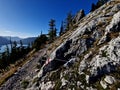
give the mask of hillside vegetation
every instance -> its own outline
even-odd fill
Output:
[[[29,69],[25,68],[21,69],[26,71],[27,75],[26,76],[23,72],[24,79],[20,78],[22,75],[19,70],[16,76],[21,79],[17,79],[15,77],[15,76],[9,79],[6,83],[1,86],[0,90],[9,90],[9,88],[12,90],[66,90],[119,90],[120,88],[120,0],[110,0],[110,1],[101,6],[97,9],[92,11],[87,15],[82,18],[77,18],[84,14],[81,14],[82,10],[80,10],[73,19],[75,22],[70,25],[69,30],[61,34],[61,36],[55,39],[53,38],[51,43],[46,45],[47,48],[42,50],[43,51],[38,51],[37,57],[33,58],[31,61],[32,63],[28,62],[26,65]],[[38,64],[35,66],[33,64],[34,60]],[[31,71],[32,73],[31,75],[29,70],[32,65]],[[16,80],[16,84],[13,84],[13,80]],[[35,43],[35,46],[39,46],[38,43]]]

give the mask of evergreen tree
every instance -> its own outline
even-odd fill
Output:
[[[23,43],[21,39],[20,41],[20,47],[22,48],[23,47]]]
[[[98,0],[97,5],[96,3],[96,8],[98,8],[107,2],[109,1],[107,0]]]
[[[51,19],[49,23],[49,28],[50,26],[49,31],[49,33],[48,33],[50,41],[53,41],[57,35],[56,36],[57,30],[55,27],[56,25],[55,24],[55,20],[53,19]]]
[[[1,54],[0,63],[0,69],[5,69],[8,65],[10,63],[9,56],[10,56],[9,49],[8,45],[6,45],[5,51]]]
[[[63,21],[62,21],[59,34],[61,37],[62,33],[63,35],[64,29]]]
[[[7,44],[6,46],[6,50],[5,50],[7,58],[8,59],[10,55],[9,48]]]
[[[97,1],[96,6],[93,2],[91,9],[91,11],[94,11],[95,10],[110,0],[98,0],[98,3]]]
[[[39,35],[42,35],[42,31],[41,29],[41,34]]]
[[[85,12],[86,11],[82,10],[80,19],[81,19],[85,16]]]
[[[6,53],[4,51],[1,56],[2,57],[0,61],[0,69],[2,69],[6,68],[7,64],[6,59]]]
[[[53,34],[55,39],[57,36],[57,28],[56,27]]]
[[[13,46],[12,45],[12,41],[10,36],[10,40],[11,50]]]
[[[13,43],[13,47],[15,50],[17,46],[17,42],[15,40]]]
[[[107,2],[109,0],[98,0],[97,5],[100,6],[101,6]]]
[[[29,42],[28,45],[26,49],[26,52],[29,52],[31,50],[31,46]]]
[[[12,44],[12,42],[10,39],[11,44],[11,48],[12,47],[10,52],[9,49],[8,45],[6,45],[5,52],[2,53],[0,59],[0,70],[3,69],[4,70],[12,63],[14,63],[18,60],[23,57],[30,51],[30,47],[29,46],[26,48],[24,48],[22,42],[21,40],[20,43],[21,44],[19,48],[18,46],[17,48],[17,43],[15,40]],[[20,47],[23,47],[23,48],[22,50]]]
[[[18,58],[17,47],[17,43],[18,42],[14,41],[11,49],[11,56],[10,57],[11,63],[13,63],[17,60],[15,59]]]
[[[33,46],[32,47],[36,49],[36,51],[40,49],[40,48],[44,46],[45,43],[46,45],[46,41],[49,39],[46,37],[47,36],[43,34],[43,35],[38,36],[34,42]]]
[[[96,8],[96,6],[93,2],[91,8],[90,12],[94,11]]]
[[[66,22],[66,30],[69,30],[70,28],[73,24],[72,19],[73,21],[73,16],[71,12],[70,11],[67,15]]]
[[[21,56],[25,53],[24,52],[24,48],[22,40],[20,40],[20,46],[18,52],[20,57]],[[22,51],[23,53],[21,53]]]

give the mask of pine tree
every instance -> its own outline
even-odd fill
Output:
[[[15,50],[17,46],[17,42],[15,40],[13,43],[13,47]]]
[[[6,57],[6,61],[5,61],[7,64],[8,65],[10,57],[10,54],[8,45],[6,45],[5,55]]]
[[[20,40],[20,46],[19,51],[18,51],[21,56],[25,53],[20,53],[23,52],[24,52],[24,48],[22,40]]]
[[[11,63],[13,63],[17,60],[15,59],[18,58],[17,49],[17,43],[18,42],[14,41],[11,49],[11,56],[10,57]]]
[[[73,21],[73,16],[71,12],[70,11],[67,15],[66,22],[66,31],[70,29],[70,28],[73,24],[72,19]]]
[[[0,69],[2,69],[6,68],[7,64],[6,59],[6,52],[3,52],[1,56],[2,57],[0,61]]]
[[[11,50],[13,46],[12,45],[12,41],[10,36],[10,40]]]
[[[42,31],[41,29],[41,34],[39,35],[42,35]]]
[[[90,12],[94,11],[97,7],[96,6],[93,2],[91,8]]]
[[[44,47],[44,43],[45,45],[48,40],[48,38],[45,34],[41,34],[43,35],[38,36],[32,45],[32,47],[36,49],[36,51],[37,51],[43,47]]]
[[[55,33],[53,34],[55,39],[57,36],[57,28],[55,28],[54,32]]]
[[[5,49],[6,55],[8,58],[10,54],[8,45],[6,45],[6,51]]]
[[[57,35],[56,36],[57,30],[55,26],[57,26],[55,24],[55,20],[53,19],[51,19],[49,23],[49,28],[50,26],[49,31],[49,33],[48,33],[50,41],[53,41]]]
[[[96,5],[97,9],[98,8],[110,0],[98,0],[97,4]]]
[[[64,30],[64,28],[63,21],[62,21],[60,29],[59,36],[61,36],[63,34]]]
[[[23,47],[23,43],[21,39],[20,41],[20,47],[22,48]]]
[[[80,19],[81,19],[85,16],[85,12],[86,11],[82,10]]]
[[[91,9],[91,11],[94,11],[95,10],[110,0],[98,0],[98,1],[95,5],[93,2]]]

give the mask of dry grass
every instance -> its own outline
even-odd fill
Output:
[[[97,24],[97,26],[102,27],[105,23],[101,21],[100,20]]]
[[[111,32],[113,33],[110,33],[110,37],[113,38],[115,38],[119,36],[119,32],[114,32],[116,33]]]
[[[74,29],[66,31],[64,34],[59,37],[53,42],[52,42],[48,48],[48,53],[46,54],[50,55],[58,46],[64,42],[65,42],[65,41],[72,33],[75,29],[76,28],[78,27],[76,26],[75,25]]]
[[[112,1],[108,4],[111,5],[112,5],[120,3],[120,1],[119,0],[116,0]]]
[[[85,35],[82,36],[83,39],[86,39],[90,37],[90,36],[85,34]]]
[[[18,69],[18,68],[23,66],[27,61],[32,60],[30,59],[34,54],[35,52],[33,51],[35,50],[31,51],[27,56],[26,54],[26,59],[22,59],[18,60],[15,64],[10,65],[9,70],[4,72],[3,73],[0,77],[0,86],[6,82]]]
[[[10,78],[17,70],[17,68],[13,68],[7,72],[1,77],[0,78],[0,87],[6,80],[7,82],[8,78]]]

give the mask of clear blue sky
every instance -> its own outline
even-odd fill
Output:
[[[88,13],[91,7],[91,3],[94,2],[95,2],[96,4],[97,0],[0,0],[0,36],[16,36],[23,37],[38,36],[40,33],[42,29],[43,33],[47,33],[49,28],[48,23],[51,18],[55,19],[56,21],[57,29],[59,30],[61,22],[61,21],[65,19],[68,12],[71,11],[72,11],[73,14],[80,10],[80,9],[84,9],[86,13]]]

